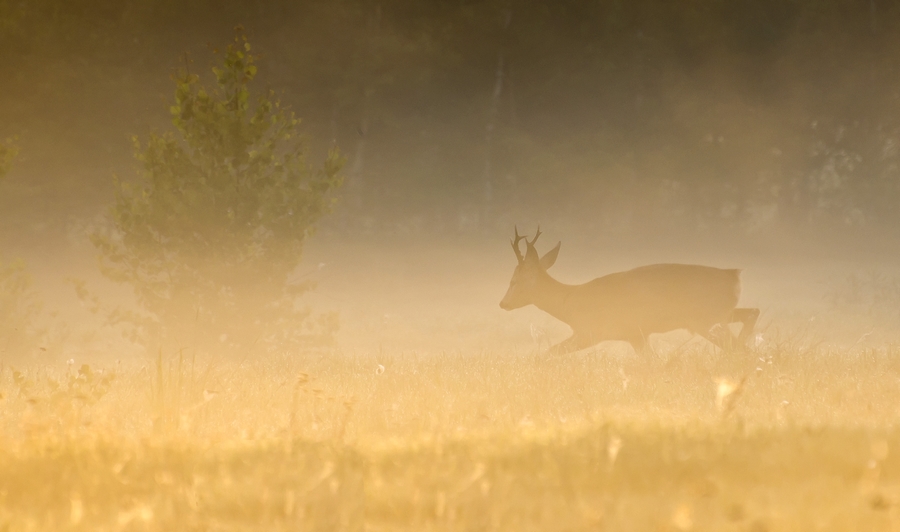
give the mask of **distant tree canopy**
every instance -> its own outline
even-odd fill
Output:
[[[7,361],[20,359],[31,349],[35,347],[35,343],[39,335],[35,323],[39,310],[31,286],[33,282],[21,260],[3,263],[4,256],[0,255],[0,355]],[[11,140],[4,143],[0,142],[0,181],[6,174],[17,151]]]
[[[562,211],[610,228],[654,217],[695,227],[763,228],[773,224],[886,224],[899,222],[900,158],[900,3],[850,0],[701,0],[697,1],[497,0],[454,1],[384,0],[293,1],[229,0],[182,3],[160,0],[138,2],[43,0],[39,2],[0,2],[0,59],[18,75],[0,78],[0,89],[14,95],[17,107],[40,113],[50,97],[71,97],[75,106],[96,97],[101,107],[151,84],[151,75],[169,68],[157,60],[195,43],[219,39],[225,29],[243,22],[264,51],[265,80],[285,90],[284,100],[304,110],[305,127],[314,134],[311,149],[322,151],[334,141],[348,149],[348,207],[344,215],[409,231],[428,223],[432,229],[493,228],[527,216],[550,218]],[[67,86],[65,96],[48,91]]]
[[[46,330],[39,325],[42,310],[33,290],[33,279],[22,260],[0,261],[0,355],[6,363],[20,361],[35,353],[42,339],[46,338]]]
[[[192,347],[241,352],[273,342],[284,350],[315,339],[316,325],[308,320],[308,312],[297,307],[296,297],[309,286],[288,281],[300,260],[303,243],[334,202],[330,193],[340,185],[343,160],[335,147],[320,166],[310,165],[298,119],[276,99],[271,91],[252,95],[249,87],[257,73],[256,58],[241,32],[221,55],[222,62],[212,69],[216,80],[212,89],[203,85],[199,76],[184,69],[175,77],[175,101],[170,110],[175,131],[151,135],[145,144],[135,139],[135,151],[143,171],[135,182],[116,180],[116,201],[110,213],[111,227],[92,236],[101,253],[103,272],[112,279],[130,284],[147,315],[118,314],[119,319],[136,325],[134,340],[175,349]]]
[[[0,179],[2,179],[8,172],[11,166],[13,159],[17,156],[18,151],[12,141],[7,141],[6,143],[0,142]]]

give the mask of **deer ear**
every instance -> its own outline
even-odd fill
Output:
[[[559,250],[560,250],[561,242],[559,242],[555,247],[540,258],[540,263],[541,267],[545,270],[550,268],[555,262],[558,256]]]

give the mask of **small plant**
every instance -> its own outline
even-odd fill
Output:
[[[77,371],[68,373],[64,383],[55,384],[53,397],[84,401],[86,405],[94,405],[108,393],[111,385],[115,378],[115,373],[104,371],[94,372],[88,364],[82,364]]]
[[[78,369],[73,371],[73,364],[70,360],[69,368],[63,376],[59,375],[12,370],[12,380],[16,396],[30,406],[30,416],[24,418],[32,435],[37,436],[58,431],[71,434],[90,425],[90,410],[108,394],[116,378],[116,372],[103,370],[93,370],[89,364],[82,364]]]
[[[13,381],[18,389],[18,394],[29,402],[44,401],[57,405],[68,403],[80,402],[85,405],[94,405],[108,393],[116,376],[115,372],[101,370],[96,372],[87,364],[82,364],[77,371],[70,371],[61,379],[51,376],[47,376],[43,379],[37,380],[33,377],[29,377],[17,369],[12,371]]]

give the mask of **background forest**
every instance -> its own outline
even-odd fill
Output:
[[[900,4],[884,0],[586,1],[311,1],[201,0],[186,3],[169,1],[1,0],[0,5],[0,138],[18,135],[21,154],[1,200],[3,232],[13,239],[34,237],[33,228],[64,232],[74,218],[93,216],[110,199],[109,176],[133,173],[129,136],[166,128],[171,75],[184,51],[204,60],[197,70],[204,74],[208,47],[225,42],[240,23],[261,54],[258,86],[271,86],[298,114],[318,153],[338,144],[348,159],[342,202],[326,229],[351,232],[407,233],[504,232],[524,217],[618,234],[652,232],[660,225],[700,232],[765,233],[785,229],[834,238],[836,228],[888,228],[900,221],[896,206],[900,189],[900,31]]]

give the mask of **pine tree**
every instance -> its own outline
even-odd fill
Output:
[[[118,312],[112,319],[133,324],[134,338],[153,348],[179,349],[192,347],[238,352],[275,343],[287,349],[309,340],[313,325],[308,311],[297,308],[296,298],[310,287],[306,284],[289,284],[289,277],[299,264],[304,241],[313,233],[317,221],[328,212],[334,200],[330,193],[342,184],[339,173],[344,161],[335,147],[316,168],[308,162],[307,146],[298,128],[299,120],[268,91],[252,99],[249,86],[258,71],[246,37],[240,31],[222,55],[222,63],[212,69],[217,81],[211,90],[202,85],[198,76],[184,69],[175,77],[175,102],[170,109],[175,131],[151,135],[145,144],[134,138],[135,153],[142,170],[136,182],[115,181],[116,199],[109,216],[110,226],[94,234],[92,240],[101,253],[103,271],[109,278],[131,285],[143,312]]]

